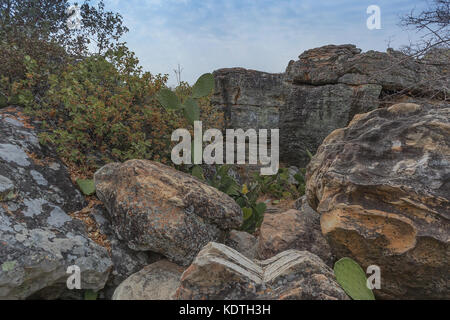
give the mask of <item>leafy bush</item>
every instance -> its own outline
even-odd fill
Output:
[[[27,101],[29,89],[35,84],[35,79],[41,75],[33,70],[35,64],[32,58],[28,68],[27,79],[15,84],[27,106],[26,110],[29,114],[42,120],[42,126],[45,131],[39,135],[42,144],[51,143],[55,145],[61,157],[69,164],[76,165],[82,172],[92,172],[102,165],[112,161],[125,161],[131,159],[150,159],[171,165],[170,156],[172,147],[171,134],[176,129],[189,126],[180,112],[168,113],[161,108],[156,98],[156,93],[166,86],[167,76],[158,75],[154,76],[147,72],[143,72],[138,60],[126,47],[120,47],[116,50],[110,51],[106,57],[97,56],[89,57],[76,64],[70,64],[58,75],[52,74],[48,76],[49,87],[39,103]],[[214,111],[206,104],[201,106],[207,118]]]
[[[0,77],[0,89],[7,94],[0,94],[0,108],[10,104],[23,106],[29,115],[42,121],[40,142],[44,144],[50,143],[56,146],[58,152],[68,165],[75,166],[79,173],[91,173],[106,163],[113,161],[124,161],[137,158],[154,160],[171,165],[170,154],[172,147],[171,134],[175,129],[188,127],[189,123],[182,117],[183,111],[177,110],[171,113],[164,112],[155,94],[162,90],[172,92],[166,86],[167,76],[159,75],[154,76],[148,72],[143,72],[135,55],[124,46],[119,46],[113,50],[109,50],[105,56],[95,55],[65,64],[60,70],[45,69],[35,58],[25,55],[21,64],[25,68],[24,77],[11,83],[11,77]],[[197,99],[198,115],[207,124],[221,128],[223,116],[211,107],[208,97]],[[185,101],[196,89],[191,87],[186,83],[182,83],[173,93],[179,101]]]

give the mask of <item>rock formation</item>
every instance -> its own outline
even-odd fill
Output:
[[[216,91],[212,101],[213,105],[223,109],[230,119],[227,124],[228,128],[280,128],[280,149],[282,162],[304,168],[310,160],[306,150],[314,154],[324,138],[336,129],[345,127],[356,114],[368,112],[379,107],[381,98],[394,93],[400,93],[405,96],[430,96],[436,98],[441,98],[449,95],[450,77],[447,71],[435,65],[412,59],[398,52],[391,50],[385,53],[371,51],[364,53],[353,45],[330,45],[306,51],[299,56],[299,60],[290,62],[284,74],[269,74],[240,68],[216,70],[215,74],[216,82]]]
[[[111,224],[111,220],[109,214],[103,205],[99,205],[94,207],[90,214],[93,218],[98,227],[98,230],[101,234],[106,236],[110,249],[110,255],[113,265],[108,281],[102,291],[102,297],[106,299],[111,299],[115,290],[122,282],[135,273],[141,270],[145,267],[164,258],[157,253],[149,252],[135,251],[129,248],[126,242],[120,240],[116,234]]]
[[[366,268],[371,265],[380,266],[382,279],[381,290],[376,290],[378,297],[401,299],[450,299],[450,293],[450,126],[450,104],[430,105],[395,104],[387,109],[379,109],[366,114],[357,115],[347,128],[336,130],[326,138],[308,168],[307,196],[309,204],[321,214],[321,228],[337,257],[350,256]]]
[[[229,234],[225,243],[226,245],[242,254],[243,255],[252,260],[257,257],[257,242],[258,242],[256,237],[246,232],[234,230]]]
[[[188,300],[249,300],[270,299],[293,300],[344,300],[348,298],[342,288],[336,283],[333,272],[318,256],[305,251],[298,251],[292,250],[286,251],[268,260],[262,261],[248,259],[231,248],[215,243],[210,243],[200,252],[190,267],[183,273],[180,286],[175,295],[175,299]]]
[[[214,188],[207,185],[192,176],[155,162],[144,160],[132,160],[123,164],[113,163],[106,165],[95,174],[95,183],[98,197],[105,205],[109,212],[112,225],[119,238],[126,242],[129,247],[137,251],[151,251],[159,253],[171,260],[182,265],[189,265],[195,256],[209,241],[223,241],[227,231],[241,227],[242,221],[242,211],[233,199]]]
[[[55,158],[55,151],[40,146],[35,129],[18,108],[5,108],[0,113],[0,299],[23,299],[33,296],[37,298],[56,299],[68,294],[66,283],[68,275],[66,271],[69,266],[76,265],[81,268],[81,289],[99,290],[103,288],[108,278],[112,266],[112,262],[106,249],[97,244],[89,238],[82,223],[73,219],[69,214],[82,208],[84,199],[72,184],[67,169],[59,159]]]
[[[224,110],[227,123],[227,128],[258,129],[278,128],[280,108],[284,105],[284,100],[282,97],[282,74],[273,74],[240,68],[232,68],[219,70],[214,73],[216,83],[216,90],[212,98],[212,104]]]
[[[311,208],[303,196],[300,210],[292,209],[283,213],[271,214],[266,215],[261,226],[258,244],[258,259],[268,259],[284,251],[291,249],[302,251],[308,251],[320,257],[328,265],[332,268],[334,261],[330,247],[322,234],[320,224],[320,215]]]

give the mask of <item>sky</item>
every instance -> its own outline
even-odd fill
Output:
[[[328,44],[354,44],[365,51],[372,50],[385,51],[388,46],[398,48],[419,37],[414,31],[407,31],[398,26],[400,16],[415,10],[419,12],[426,7],[428,0],[249,0],[105,0],[106,8],[122,14],[125,25],[131,30],[123,39],[136,54],[145,70],[155,74],[169,74],[169,85],[176,85],[174,70],[179,63],[183,69],[181,79],[192,84],[203,74],[222,68],[239,67],[275,73],[284,72],[289,60],[296,60],[303,51]],[[366,22],[369,16],[366,9],[371,5],[378,5],[381,10],[381,30],[368,30]]]

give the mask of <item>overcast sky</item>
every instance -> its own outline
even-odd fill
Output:
[[[121,13],[130,31],[124,39],[139,58],[143,67],[154,74],[158,73],[169,74],[171,86],[177,82],[173,71],[178,63],[183,67],[182,80],[192,83],[202,74],[226,67],[242,67],[269,72],[283,72],[291,59],[295,59],[305,50],[328,44],[338,44],[353,43],[365,51],[373,49],[385,52],[389,41],[394,49],[418,37],[414,32],[406,32],[398,26],[399,16],[409,12],[413,9],[420,11],[427,5],[426,0],[234,0],[104,0],[108,9]],[[382,30],[369,30],[365,24],[369,15],[365,12],[370,5],[378,5],[381,9]]]

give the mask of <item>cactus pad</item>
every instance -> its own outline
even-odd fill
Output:
[[[176,110],[181,108],[180,100],[179,99],[176,94],[169,89],[161,89],[158,94],[157,98],[160,104],[167,110]]]
[[[93,180],[88,179],[86,180],[82,179],[78,179],[76,182],[78,186],[84,195],[89,196],[95,194],[96,190],[95,185]]]
[[[358,263],[353,260],[349,258],[343,258],[336,262],[334,267],[334,271],[337,281],[348,295],[354,300],[375,300],[372,290],[367,287],[367,280],[366,275],[363,270]]]
[[[190,98],[187,98],[183,106],[184,108],[184,112],[185,118],[189,120],[189,122],[193,124],[194,122],[199,120],[200,116],[200,108],[197,102],[193,99],[189,97]]]

